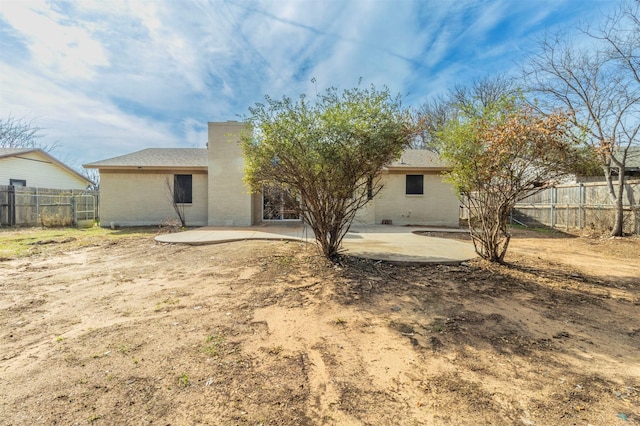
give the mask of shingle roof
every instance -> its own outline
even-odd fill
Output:
[[[402,156],[387,166],[388,169],[410,169],[423,168],[443,170],[448,168],[445,162],[434,152],[422,149],[408,149],[402,152]]]
[[[14,155],[35,151],[39,150],[36,148],[0,148],[0,157],[12,156]]]
[[[93,182],[89,179],[67,165],[63,163],[45,151],[39,148],[0,148],[0,158],[11,157],[29,153],[35,153],[49,160],[60,167],[88,184]]]
[[[195,148],[149,148],[137,152],[83,165],[87,168],[137,168],[141,167],[152,168],[208,168],[208,149]],[[427,150],[409,149],[404,151],[400,158],[388,165],[387,169],[426,169],[445,170],[447,166],[436,153]]]
[[[632,147],[628,147],[628,151],[626,163],[626,167],[627,169],[634,168],[640,168],[640,146],[636,146]]]
[[[207,149],[201,148],[149,148],[125,155],[90,163],[83,166],[86,168],[136,168],[141,167],[164,168],[208,168],[208,153]]]

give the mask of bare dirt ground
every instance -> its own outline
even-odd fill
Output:
[[[590,239],[522,231],[513,241],[506,267],[474,261],[458,266],[403,266],[348,259],[339,267],[323,261],[312,247],[297,243],[251,241],[209,246],[162,245],[154,242],[151,235],[114,238],[64,239],[33,247],[29,256],[0,260],[0,424],[211,425],[447,425],[640,425],[640,238]],[[2,231],[15,233],[17,239],[27,231]]]

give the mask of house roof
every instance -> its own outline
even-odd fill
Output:
[[[20,158],[20,155],[31,153],[35,153],[45,158],[51,162],[51,163],[55,164],[69,173],[84,181],[88,184],[93,184],[94,182],[60,161],[45,151],[39,148],[0,148],[0,159],[5,158],[11,157],[15,157]]]
[[[389,164],[386,168],[390,170],[428,169],[437,171],[448,170],[449,168],[443,160],[439,156],[437,153],[423,149],[408,149],[403,151],[402,155],[396,160]]]
[[[187,169],[208,169],[208,150],[203,148],[148,148],[133,153],[82,165],[86,168],[109,169],[174,169],[178,168]],[[428,169],[432,171],[439,171],[448,170],[446,163],[434,152],[421,149],[408,149],[402,152],[401,157],[389,164],[385,169],[390,170],[421,170]]]
[[[129,154],[82,165],[86,168],[111,169],[135,169],[142,168],[153,169],[180,168],[193,169],[208,168],[208,154],[207,149],[201,148],[149,148]]]
[[[626,166],[627,169],[632,169],[630,168],[636,169],[640,168],[640,146],[635,146],[633,147],[629,147],[627,151],[627,155]]]
[[[38,149],[36,148],[0,148],[0,158],[6,157],[13,156],[17,154],[33,152],[34,151],[38,151]]]

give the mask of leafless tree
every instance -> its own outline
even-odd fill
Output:
[[[437,150],[437,132],[441,130],[453,114],[454,110],[450,97],[442,95],[423,103],[412,115],[416,129],[420,129],[410,145],[415,149],[422,149]]]
[[[0,118],[0,147],[5,148],[38,148],[48,152],[52,152],[59,147],[59,140],[49,144],[41,144],[42,134],[42,128],[34,124],[33,121],[22,118],[19,119],[11,115],[6,118]]]
[[[180,221],[183,228],[186,227],[186,222],[185,207],[184,203],[180,203],[179,200],[182,199],[180,194],[181,188],[175,184],[175,178],[172,180],[168,175],[165,179],[165,192],[167,197],[171,203]]]
[[[456,104],[458,109],[469,110],[479,107],[486,108],[496,104],[505,98],[516,95],[519,91],[518,87],[515,84],[514,80],[505,75],[498,75],[477,79],[470,85],[457,84],[450,94],[451,100]]]
[[[525,68],[525,78],[530,90],[538,96],[538,105],[541,110],[549,111],[558,106],[568,109],[571,113],[574,127],[598,152],[610,196],[615,206],[615,219],[611,234],[622,237],[624,229],[624,212],[623,205],[625,186],[625,170],[631,147],[640,144],[640,3],[628,2],[621,5],[596,28],[583,28],[580,33],[586,36],[587,43],[580,45],[576,39],[562,33],[547,37],[540,42],[540,51]]]
[[[472,110],[479,106],[487,107],[496,103],[505,97],[514,95],[518,93],[518,89],[513,79],[503,75],[499,75],[477,79],[471,85],[456,85],[445,95],[441,95],[425,102],[413,114],[416,128],[421,129],[412,144],[412,148],[423,149],[429,149],[437,152],[439,145],[437,141],[438,134],[450,120],[454,119],[461,110]]]
[[[90,184],[88,189],[92,191],[99,191],[100,187],[100,177],[99,170],[97,169],[82,169],[81,174],[89,180],[91,181],[91,184]]]

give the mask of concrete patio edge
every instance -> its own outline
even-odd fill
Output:
[[[418,234],[422,232],[468,232],[461,229],[450,229],[423,227],[412,227],[380,225],[353,226],[342,242],[343,254],[365,259],[402,264],[458,264],[476,257],[472,244],[457,240],[432,237]],[[300,241],[308,243],[316,243],[313,234],[309,227],[299,226],[276,226],[271,225],[242,228],[214,227],[205,227],[177,233],[158,235],[155,240],[162,243],[197,245],[218,244],[251,240],[279,240]]]

